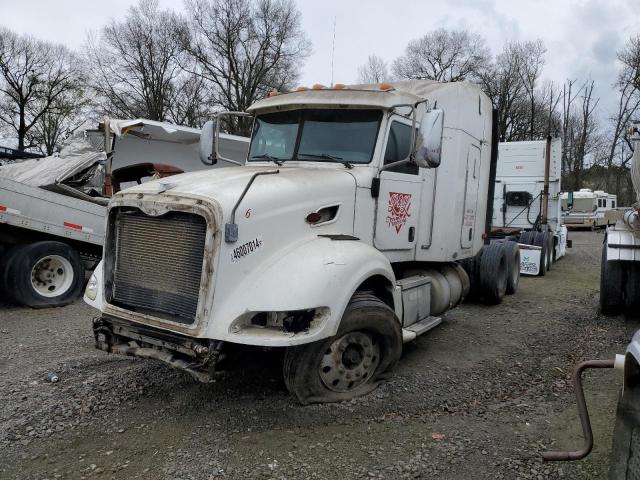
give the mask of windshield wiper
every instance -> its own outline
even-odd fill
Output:
[[[339,163],[345,166],[346,168],[351,169],[353,168],[353,165],[347,161],[343,160],[342,157],[339,157],[324,153],[322,154],[300,153],[298,153],[298,157],[303,156],[320,159],[327,160],[334,162]]]
[[[260,154],[262,155],[257,155],[251,156],[251,160],[255,160],[264,159],[275,162],[278,166],[281,166],[285,160],[277,157],[272,156],[268,154]]]

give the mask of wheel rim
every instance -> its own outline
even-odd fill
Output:
[[[338,392],[346,392],[354,389],[366,382],[375,372],[380,362],[380,347],[371,334],[364,332],[357,331],[348,333],[337,339],[328,347],[322,358],[319,371],[321,380],[328,389]]]
[[[48,255],[37,260],[31,271],[31,286],[39,295],[49,298],[56,297],[64,294],[70,289],[74,279],[74,274],[72,266],[68,259],[58,255]]]

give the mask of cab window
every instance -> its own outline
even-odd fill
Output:
[[[389,130],[384,160],[384,165],[406,159],[410,156],[411,140],[411,126],[395,121],[393,121]],[[420,169],[414,164],[406,164],[390,168],[389,171],[417,175]]]

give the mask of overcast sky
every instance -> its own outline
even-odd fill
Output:
[[[394,0],[298,0],[304,29],[313,45],[313,53],[302,68],[301,85],[317,83],[329,84],[331,77],[331,49],[335,18],[336,22],[334,74],[334,82],[348,83],[357,81],[357,67],[365,62],[369,54],[376,53],[390,63],[402,53],[408,41],[436,28],[465,28],[483,35],[494,54],[499,52],[505,41],[542,38],[548,50],[544,77],[561,82],[567,77],[584,78],[589,76],[596,81],[603,117],[615,107],[615,97],[611,88],[617,69],[615,52],[631,34],[640,33],[639,5],[629,0],[473,0],[443,1],[421,0],[410,1]],[[134,0],[111,0],[107,2],[71,0],[0,0],[0,23],[20,33],[30,33],[41,38],[62,43],[79,50],[89,31],[98,29],[110,18],[122,18]],[[182,10],[182,1],[159,0],[161,5]]]

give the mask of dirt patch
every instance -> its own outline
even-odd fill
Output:
[[[90,324],[94,311],[80,302],[57,310],[33,310],[8,306],[0,307],[0,478],[191,478],[195,479],[294,478],[408,478],[493,479],[606,478],[616,398],[622,380],[612,371],[589,373],[586,386],[596,441],[594,452],[585,462],[542,464],[539,452],[551,448],[573,448],[582,441],[569,378],[573,365],[585,358],[609,358],[622,351],[639,325],[637,320],[601,317],[596,314],[601,233],[572,232],[574,247],[544,278],[523,278],[518,293],[493,308],[468,303],[448,314],[442,326],[408,345],[394,377],[367,397],[337,404],[301,407],[288,396],[280,376],[281,352],[246,351],[246,366],[226,380],[207,386],[194,383],[188,376],[159,364],[107,355],[94,349]],[[50,371],[59,374],[60,382],[51,384],[44,379]]]

